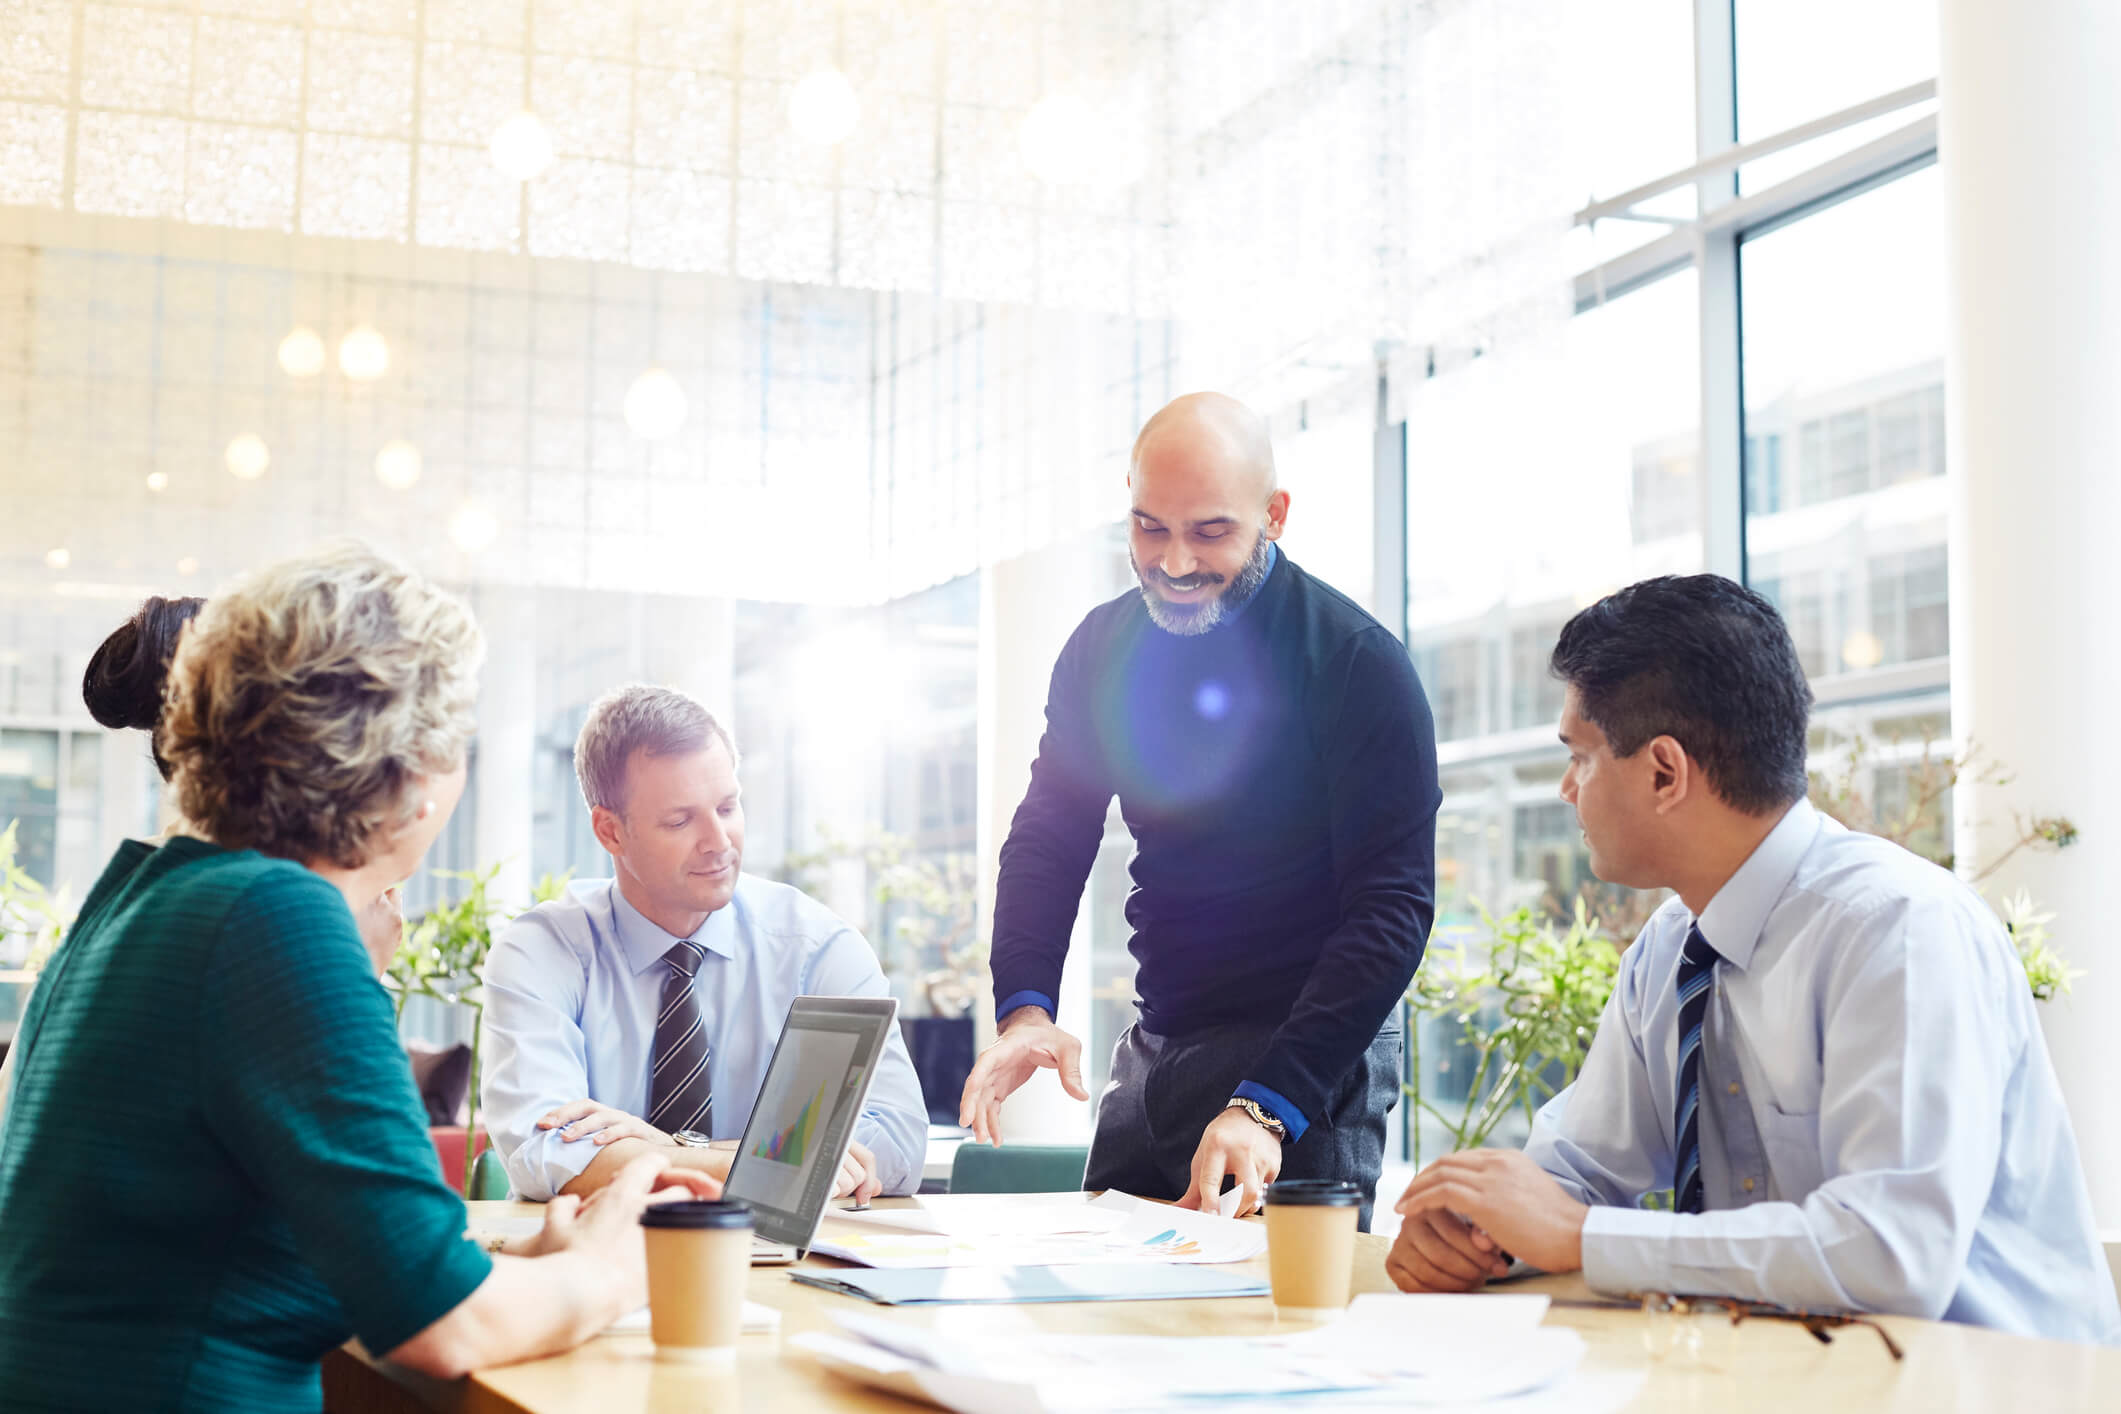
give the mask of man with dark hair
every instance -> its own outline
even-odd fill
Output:
[[[1570,755],[1560,794],[1577,809],[1594,873],[1611,883],[1675,891],[1630,948],[1578,1081],[1540,1111],[1524,1152],[1476,1151],[1441,1158],[1416,1177],[1397,1206],[1405,1219],[1386,1265],[1408,1291],[1466,1291],[1507,1270],[1508,1253],[1548,1272],[1580,1269],[1597,1290],[1731,1296],[1817,1311],[1853,1310],[1939,1317],[2052,1339],[2121,1340],[2121,1315],[2102,1255],[2072,1133],[2020,961],[1992,911],[1961,881],[1883,839],[1847,831],[1805,802],[1808,687],[1785,627],[1767,601],[1730,581],[1708,575],[1647,580],[1583,610],[1563,630],[1550,666],[1567,687],[1559,734]],[[1642,1200],[1666,1189],[1672,1210],[1648,1209]]]

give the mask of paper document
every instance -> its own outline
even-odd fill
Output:
[[[1198,1264],[1119,1262],[1115,1263],[1014,1266],[798,1269],[790,1274],[796,1282],[886,1305],[1036,1304],[1117,1301],[1191,1300],[1267,1296],[1271,1287],[1261,1274]]]
[[[1201,1410],[1241,1401],[1281,1408],[1351,1411],[1419,1406],[1594,1411],[1620,1408],[1639,1388],[1639,1373],[1587,1378],[1577,1374],[1585,1343],[1572,1329],[1541,1326],[1545,1298],[1471,1297],[1468,1301],[1499,1306],[1494,1312],[1437,1308],[1432,1312],[1417,1303],[1453,1298],[1365,1296],[1340,1320],[1314,1330],[1266,1337],[1167,1338],[1143,1336],[1023,1335],[998,1348],[945,1339],[935,1332],[852,1313],[838,1317],[842,1333],[805,1332],[789,1342],[841,1376],[967,1414],[1083,1414],[1175,1408]]]
[[[827,1215],[836,1221],[908,1232],[975,1238],[993,1236],[1052,1236],[1110,1231],[1125,1221],[1125,1214],[1114,1208],[1096,1206],[1087,1194],[937,1194],[918,1197],[912,1207],[855,1211],[829,1210]]]
[[[1070,1265],[1142,1262],[1218,1264],[1244,1261],[1259,1256],[1266,1248],[1265,1226],[1146,1201],[1119,1193],[1080,1200],[1064,1195],[955,1195],[957,1202],[943,1203],[946,1194],[923,1200],[921,1208],[860,1214],[831,1213],[812,1247],[816,1253],[879,1268]],[[877,1221],[903,1215],[912,1221]]]

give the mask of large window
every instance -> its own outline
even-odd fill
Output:
[[[1484,944],[1477,909],[1565,909],[1582,896],[1623,934],[1649,902],[1592,880],[1573,810],[1555,796],[1563,765],[1552,739],[1561,696],[1544,663],[1564,619],[1606,591],[1655,573],[1707,570],[1746,579],[1781,607],[1817,696],[1811,741],[1813,767],[1881,824],[1922,814],[1925,850],[1949,849],[1949,799],[1938,799],[1949,735],[1942,265],[1933,104],[1918,89],[1936,73],[1935,0],[1700,0],[1698,39],[1713,41],[1728,21],[1732,44],[1696,43],[1696,93],[1731,96],[1734,133],[1708,123],[1662,181],[1609,171],[1580,218],[1574,318],[1565,332],[1531,348],[1524,339],[1406,390],[1409,647],[1436,713],[1444,799],[1438,827],[1438,946]],[[1861,106],[1868,112],[1770,155],[1700,173],[1692,164]],[[1432,1099],[1461,1093],[1448,1028],[1423,1031],[1423,1090]],[[1584,239],[1618,222],[1628,239]],[[1653,95],[1621,100],[1648,112]]]
[[[1702,492],[1698,447],[1697,280],[1688,272],[1570,320],[1547,345],[1481,361],[1427,383],[1409,396],[1407,430],[1409,645],[1435,712],[1446,795],[1439,827],[1439,934],[1473,928],[1482,907],[1496,912],[1524,904],[1565,911],[1588,878],[1570,811],[1557,800],[1560,751],[1554,739],[1563,692],[1547,671],[1547,658],[1566,618],[1602,593],[1649,574],[1696,571],[1702,565]]]
[[[1735,0],[1736,113],[1739,141],[1753,142],[1935,77],[1938,59],[1937,0]],[[1740,173],[1743,190],[1759,191],[1858,146],[1909,120],[1910,113],[1881,115],[1751,163]]]
[[[1943,266],[1939,178],[1931,167],[1742,243],[1743,349],[1748,491],[1748,562],[1751,581],[1784,609],[1809,673],[1824,681],[1942,657],[1947,652],[1946,559],[1947,496],[1943,439]]]

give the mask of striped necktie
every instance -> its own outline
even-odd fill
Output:
[[[1703,1024],[1713,987],[1716,955],[1697,926],[1690,928],[1678,971],[1678,1049],[1674,1203],[1677,1213],[1698,1213],[1704,1210],[1698,1139],[1698,1107]]]
[[[673,946],[663,957],[671,970],[663,985],[655,1038],[648,1123],[669,1133],[685,1130],[707,1131],[711,1109],[711,1087],[708,1066],[709,1047],[693,985],[694,977],[706,954],[698,943],[686,939]]]

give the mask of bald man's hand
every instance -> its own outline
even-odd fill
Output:
[[[1003,1102],[1042,1067],[1055,1069],[1067,1094],[1078,1100],[1089,1100],[1080,1071],[1081,1042],[1057,1026],[1043,1007],[1019,1007],[1004,1019],[997,1039],[983,1052],[969,1076],[961,1098],[960,1125],[972,1131],[975,1142],[1001,1144],[1000,1112]]]

